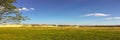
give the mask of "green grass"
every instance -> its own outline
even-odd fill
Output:
[[[45,27],[47,28],[41,28],[37,27],[39,28],[0,28],[0,40],[120,40],[120,28],[118,27],[99,27],[101,28],[97,27],[87,27],[73,28],[72,27],[70,28],[65,27],[65,28],[56,27],[50,28]]]

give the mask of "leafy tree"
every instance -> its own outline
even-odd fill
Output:
[[[15,1],[17,0],[0,0],[0,22],[1,24],[4,23],[16,24],[21,23],[21,21],[28,19],[26,16],[24,16],[21,14],[19,9],[21,9],[21,7],[17,7],[13,4],[18,2]]]

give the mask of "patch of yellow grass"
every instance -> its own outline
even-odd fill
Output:
[[[0,27],[22,27],[22,25],[12,24],[9,24],[5,25],[0,25]]]

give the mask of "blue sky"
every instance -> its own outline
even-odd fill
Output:
[[[73,24],[88,25],[101,25],[105,24],[103,25],[114,24],[112,25],[116,24],[120,24],[120,0],[17,0],[17,3],[15,5],[18,7],[23,7],[22,11],[20,12],[24,13],[22,14],[29,17],[30,18],[32,19],[30,20],[23,21],[23,23],[36,24]]]

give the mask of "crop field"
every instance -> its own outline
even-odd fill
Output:
[[[0,30],[0,40],[120,40],[120,27],[78,27],[80,28],[76,27],[1,27]]]

